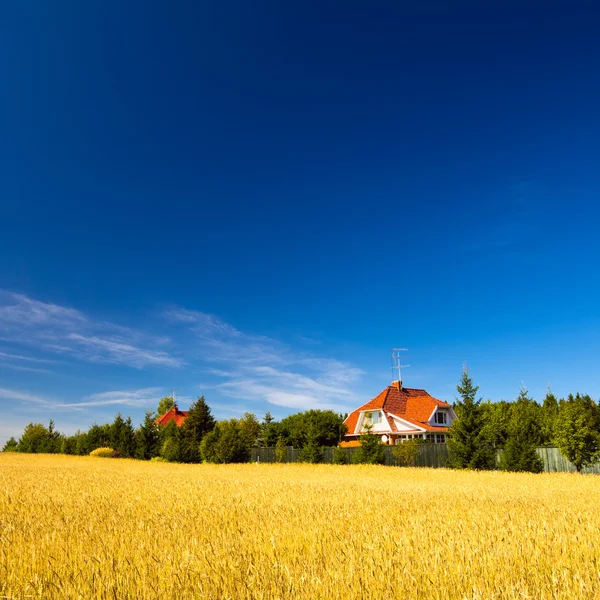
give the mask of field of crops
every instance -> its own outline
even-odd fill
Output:
[[[600,478],[567,474],[526,475],[360,466],[258,465],[180,465],[85,457],[4,454],[0,454],[0,598],[299,598],[303,599],[414,598],[424,599],[467,598],[600,598]]]

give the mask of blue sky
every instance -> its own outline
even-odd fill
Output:
[[[65,3],[6,3],[0,11],[0,126],[0,444],[30,421],[54,420],[64,432],[111,419],[118,410],[138,421],[159,397],[176,389],[182,406],[204,393],[219,418],[269,410],[277,417],[315,406],[347,411],[378,393],[391,380],[389,352],[393,345],[410,349],[404,382],[451,401],[465,360],[486,399],[515,398],[522,383],[540,400],[550,384],[558,396],[581,390],[599,398],[600,321],[599,294],[600,104],[600,11],[592,2],[450,3],[238,3]]]

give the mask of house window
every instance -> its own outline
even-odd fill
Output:
[[[370,412],[372,413],[367,413],[366,412],[365,417],[370,423],[374,425],[379,424],[382,422],[382,417],[381,412]]]
[[[448,413],[444,412],[437,411],[434,416],[434,422],[437,424],[443,425],[447,424],[447,414]]]

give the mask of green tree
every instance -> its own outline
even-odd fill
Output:
[[[282,435],[277,440],[275,447],[275,454],[276,462],[281,463],[285,463],[287,456],[287,449],[285,439]]]
[[[77,440],[76,436],[65,436],[62,441],[61,450],[61,454],[72,455],[76,454],[76,450]]]
[[[16,439],[12,436],[5,444],[2,449],[2,452],[16,452],[18,447],[18,443]]]
[[[157,411],[157,416],[161,416],[167,412],[175,406],[175,402],[173,396],[166,396],[161,398],[158,404]]]
[[[348,454],[345,449],[338,446],[339,447],[335,447],[332,460],[333,464],[339,465],[343,465],[348,464]]]
[[[132,423],[131,418],[123,419],[120,413],[118,413],[114,421],[110,427],[109,442],[111,448],[123,456],[130,457],[134,455],[135,451],[135,432]]]
[[[136,448],[135,453],[136,458],[144,460],[148,460],[159,455],[160,449],[160,435],[159,426],[155,424],[155,415],[151,410],[147,410],[143,421],[135,432],[135,444]]]
[[[205,399],[202,395],[191,405],[186,418],[181,428],[181,435],[182,439],[181,443],[182,461],[194,463],[201,461],[200,447],[203,437],[215,427],[215,420]]]
[[[180,428],[176,425],[174,420],[171,420],[166,426],[161,428],[160,433],[160,456],[170,462],[183,462],[182,451],[182,437]]]
[[[367,431],[361,435],[359,439],[359,446],[354,454],[354,464],[383,464],[385,459],[385,447],[381,444],[381,440],[379,436],[372,433],[372,424],[367,422],[363,428]]]
[[[29,423],[25,428],[22,436],[18,444],[17,451],[27,453],[59,453],[62,445],[62,436],[55,430],[54,423],[51,419],[48,428],[39,423]]]
[[[404,466],[406,467],[414,465],[418,455],[420,446],[423,442],[422,438],[414,438],[397,444],[393,449],[392,452],[397,461],[399,466]]]
[[[87,432],[85,441],[78,443],[78,454],[80,454],[79,450],[85,446],[86,452],[81,454],[88,454],[97,448],[102,447],[107,447],[111,445],[111,425],[109,424],[98,425],[97,423],[94,423]]]
[[[541,436],[540,445],[548,446],[554,444],[554,437],[555,425],[558,413],[558,401],[556,397],[549,388],[543,403],[541,413]]]
[[[496,402],[489,400],[486,402],[482,402],[480,407],[484,423],[485,433],[484,435],[495,448],[503,448],[509,435],[509,426],[511,415],[511,403],[504,400]]]
[[[527,390],[523,386],[516,402],[511,405],[511,413],[508,430],[508,436],[500,460],[500,465],[503,470],[519,472],[531,472],[538,473],[543,470],[543,463],[536,450],[540,437],[539,412],[539,405],[529,398]]]
[[[217,464],[232,463],[239,463],[248,462],[250,458],[250,451],[241,421],[236,419],[229,419],[231,420],[217,422],[214,428],[203,437],[200,447],[202,458],[208,462]]]
[[[584,468],[596,462],[600,456],[600,435],[598,425],[599,418],[598,407],[589,396],[582,396],[578,395],[574,398],[570,395],[568,400],[560,404],[555,424],[554,439],[560,451],[567,460],[574,464],[578,473]]]
[[[481,399],[477,400],[476,395],[479,388],[474,386],[468,370],[464,368],[460,384],[456,388],[461,397],[454,406],[457,417],[452,424],[449,434],[450,465],[456,468],[483,469],[495,469],[495,450],[492,442],[489,438],[489,431],[485,426],[484,414],[480,405]]]
[[[245,412],[242,418],[238,422],[241,436],[246,447],[250,448],[258,446],[258,441],[261,434],[261,425],[255,415],[249,412]]]
[[[279,427],[279,434],[285,438],[287,444],[299,448],[303,448],[309,439],[309,432],[316,437],[316,443],[320,446],[335,446],[343,437],[346,432],[343,416],[336,413],[330,410],[322,410],[312,409],[307,411],[294,414],[287,417],[280,422]]]
[[[307,433],[305,443],[299,455],[299,461],[314,464],[322,462],[323,458],[323,449],[319,442],[318,432],[315,427],[310,427]]]

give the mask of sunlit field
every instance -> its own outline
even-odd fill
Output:
[[[256,465],[181,465],[83,457],[0,454],[0,596],[11,598],[325,598],[441,598],[600,598],[600,478],[567,474],[526,475],[362,466]]]

